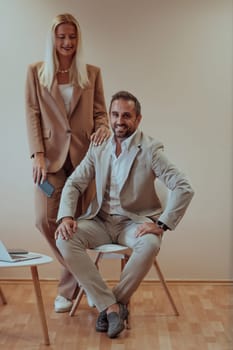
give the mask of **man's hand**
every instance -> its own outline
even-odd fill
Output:
[[[163,234],[164,230],[157,225],[156,223],[146,222],[138,226],[136,233],[136,237],[140,237],[146,234],[150,233],[154,233],[155,235],[159,235]]]
[[[70,217],[64,217],[55,232],[55,239],[57,239],[59,235],[63,240],[68,240],[73,237],[73,234],[77,231],[78,225],[77,226],[77,221]]]

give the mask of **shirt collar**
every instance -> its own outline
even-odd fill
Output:
[[[136,131],[130,136],[123,141],[121,145],[122,145],[122,148],[129,150],[130,147],[133,142],[137,137],[137,136],[140,132],[137,128]],[[111,144],[113,149],[115,150],[116,144],[115,139],[113,134],[110,139]]]

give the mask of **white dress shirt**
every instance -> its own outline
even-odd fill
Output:
[[[111,156],[111,162],[110,162],[108,178],[105,192],[101,209],[105,213],[113,215],[119,215],[128,216],[127,211],[122,208],[120,204],[119,195],[123,180],[125,177],[125,172],[126,166],[128,162],[128,154],[130,145],[137,132],[136,130],[131,136],[124,140],[121,144],[121,153],[117,158],[116,153],[116,143],[113,135],[111,142],[112,147]]]

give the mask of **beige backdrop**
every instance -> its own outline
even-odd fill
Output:
[[[0,214],[1,230],[1,238],[8,247],[21,247],[51,255],[50,249],[34,227],[33,187],[25,124],[24,101],[24,88],[26,67],[31,62],[43,59],[46,33],[53,17],[58,13],[69,12],[78,17],[83,31],[87,61],[102,68],[107,104],[115,91],[122,89],[127,89],[136,94],[142,103],[143,118],[142,127],[146,132],[165,143],[167,153],[174,162],[187,173],[196,191],[196,195],[186,216],[175,232],[167,232],[159,258],[168,279],[196,280],[232,280],[232,60],[232,0],[226,0],[85,0],[39,0],[0,0],[0,20],[1,44],[0,65],[1,69],[0,90],[1,105],[0,190],[1,209]],[[55,261],[51,264],[40,268],[40,275],[44,278],[57,278],[59,274],[59,265]],[[1,269],[0,278],[28,278],[27,271],[14,269]],[[117,272],[111,267],[117,265],[115,263],[104,267],[105,278],[116,278]],[[147,278],[155,278],[152,272]]]

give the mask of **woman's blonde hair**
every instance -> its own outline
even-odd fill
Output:
[[[39,71],[39,79],[41,84],[46,87],[50,90],[55,76],[59,68],[59,64],[56,52],[55,43],[55,31],[58,25],[65,23],[71,23],[76,27],[78,39],[77,49],[69,72],[70,76],[70,80],[72,83],[76,82],[83,88],[89,83],[88,76],[86,64],[84,61],[83,51],[81,30],[78,22],[71,14],[65,13],[56,16],[53,21],[47,38],[47,42],[44,62],[41,67]]]

